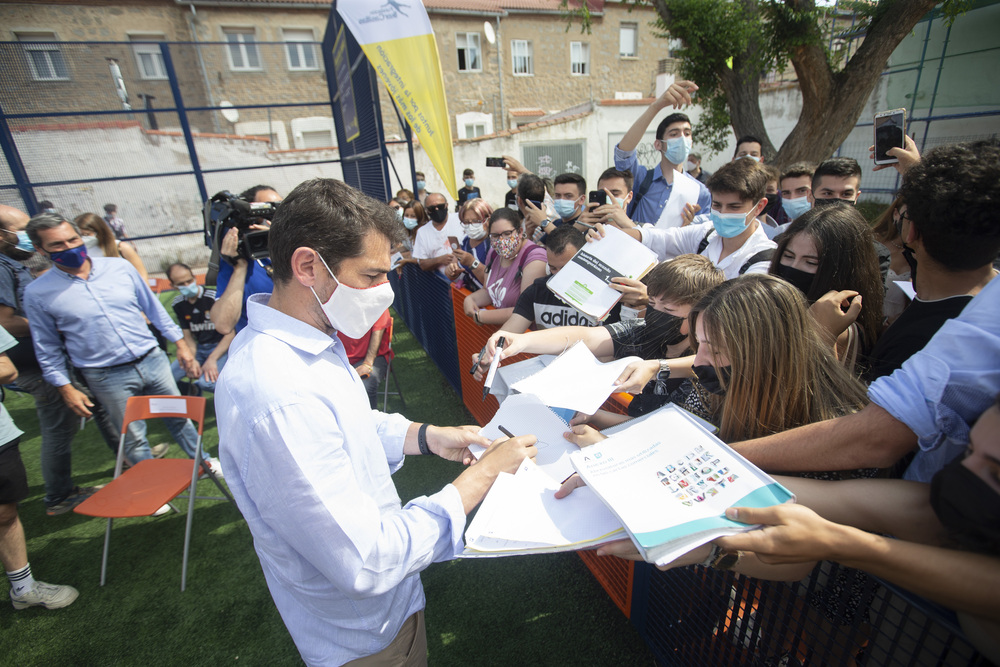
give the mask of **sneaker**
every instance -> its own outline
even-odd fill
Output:
[[[151,450],[152,458],[158,459],[163,458],[166,454],[169,448],[169,443],[161,443],[150,448]]]
[[[205,460],[216,477],[221,480],[225,478],[221,464],[218,458],[206,458]],[[206,477],[206,473],[203,471],[200,475],[199,479],[202,479]]]
[[[63,608],[73,603],[78,598],[78,591],[70,585],[54,585],[42,582],[37,580],[33,589],[20,596],[15,596],[11,588],[10,593],[10,598],[15,611],[33,606],[39,606],[49,609]]]
[[[46,513],[49,516],[57,516],[68,512],[98,490],[103,487],[103,485],[91,487],[74,487],[73,491],[63,500],[53,505],[47,506]]]
[[[172,513],[174,511],[172,506],[168,503],[163,505],[154,512],[153,512],[151,516],[156,517],[164,516],[164,515]]]

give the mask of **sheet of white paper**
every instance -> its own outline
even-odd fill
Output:
[[[909,280],[897,280],[893,281],[904,293],[912,302],[916,297],[916,293],[911,281]]]
[[[661,228],[681,227],[683,221],[682,214],[685,204],[697,204],[700,191],[697,180],[685,174],[678,172],[675,173],[670,195],[655,226]]]
[[[498,478],[466,533],[466,540],[469,548],[480,550],[506,550],[538,548],[569,545],[597,540],[622,528],[619,521],[591,490],[581,486],[564,499],[556,499],[553,494],[560,487],[530,459],[526,459],[514,475],[503,475]]]
[[[154,398],[149,400],[149,406],[150,412],[155,414],[160,413],[185,413],[187,409],[186,401],[182,398]]]
[[[490,391],[501,404],[508,395],[515,393],[510,386],[524,378],[543,370],[557,356],[553,355],[540,355],[513,364],[501,365],[497,373]]]
[[[565,440],[562,435],[569,429],[568,425],[533,395],[527,394],[514,394],[506,398],[489,423],[481,429],[480,433],[491,440],[506,436],[498,429],[500,425],[516,435],[533,434],[537,439],[536,447],[538,451],[534,462],[557,484],[575,472],[568,455],[578,450],[577,446]],[[470,449],[475,457],[480,457],[484,449],[477,446]]]
[[[512,388],[519,392],[535,394],[543,404],[555,407],[571,409],[589,414],[595,413],[616,388],[613,383],[629,363],[641,360],[637,357],[628,357],[606,363],[599,362],[582,342],[578,342],[552,362],[543,370],[514,384]]]
[[[401,253],[398,252],[393,254],[390,258],[391,265],[390,270],[396,269],[404,259]]]

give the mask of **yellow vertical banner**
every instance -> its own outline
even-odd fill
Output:
[[[417,137],[453,199],[458,199],[451,130],[437,45],[426,11],[422,3],[415,1],[390,0],[379,5],[367,0],[337,0],[337,11],[352,33]]]

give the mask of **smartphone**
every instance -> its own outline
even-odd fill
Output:
[[[486,167],[491,167],[506,168],[505,160],[501,157],[486,157]]]
[[[449,244],[452,250],[460,249],[461,245],[456,236],[449,236],[448,239]]]
[[[905,107],[876,113],[874,117],[874,140],[875,150],[874,163],[878,165],[898,163],[898,159],[887,154],[888,150],[895,147],[903,148],[905,144],[905,122],[906,112]]]
[[[607,204],[607,193],[603,190],[595,190],[589,192],[588,199],[589,203],[595,203],[599,205],[603,205]]]

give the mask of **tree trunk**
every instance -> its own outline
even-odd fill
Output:
[[[747,135],[756,136],[762,140],[762,154],[769,163],[775,154],[775,149],[770,139],[763,121],[759,103],[760,82],[762,73],[756,63],[760,45],[757,39],[752,39],[745,54],[734,55],[732,69],[724,69],[721,74],[721,83],[727,99],[732,127],[737,138]],[[741,0],[748,15],[758,20],[759,11],[756,0]]]
[[[831,156],[853,129],[891,54],[921,18],[935,6],[936,0],[895,0],[870,27],[860,47],[841,72],[835,73],[831,71],[822,47],[818,45],[798,47],[791,57],[798,78],[803,101],[802,111],[798,122],[779,150],[774,163],[783,166],[799,161],[819,162]]]

